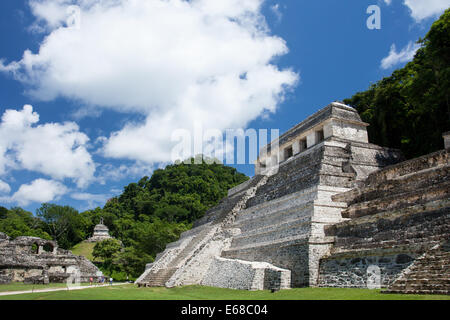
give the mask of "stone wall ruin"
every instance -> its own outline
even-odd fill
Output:
[[[0,284],[15,282],[33,283],[45,284],[55,282],[66,282],[69,277],[73,274],[72,270],[79,270],[80,282],[88,282],[91,277],[96,280],[101,276],[101,272],[97,267],[84,257],[74,255],[70,251],[59,248],[56,242],[34,237],[28,237],[22,236],[12,240],[4,233],[0,233]]]
[[[448,149],[405,162],[399,150],[382,147],[368,143],[366,123],[362,122],[356,110],[340,103],[332,103],[289,130],[277,139],[262,149],[255,166],[255,176],[250,180],[228,191],[228,196],[194,223],[193,229],[182,234],[179,240],[168,245],[136,282],[140,286],[173,286],[197,284],[248,290],[273,289],[308,286],[374,288],[387,288],[388,292],[449,293],[450,274],[449,249],[449,172]],[[448,132],[444,136],[447,145]]]

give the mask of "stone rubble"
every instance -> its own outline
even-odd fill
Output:
[[[11,241],[7,235],[0,233],[0,284],[15,282],[19,282],[38,284],[44,284],[56,282],[66,282],[69,278],[74,276],[74,271],[78,269],[81,282],[88,282],[91,277],[96,280],[102,275],[100,270],[85,257],[73,255],[70,251],[58,248],[56,242],[34,237],[18,237]]]

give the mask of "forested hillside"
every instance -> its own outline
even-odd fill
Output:
[[[166,244],[177,240],[182,232],[190,229],[191,223],[202,216],[208,208],[212,207],[227,194],[227,190],[249,179],[234,168],[218,164],[207,164],[203,160],[203,164],[175,164],[155,171],[151,177],[144,177],[136,183],[131,183],[125,187],[122,194],[109,200],[104,207],[80,213],[72,207],[44,203],[34,216],[20,208],[7,209],[0,206],[0,231],[14,237],[25,235],[57,240],[60,247],[68,249],[90,236],[95,225],[99,223],[101,216],[110,230],[110,234],[123,243],[122,247],[113,241],[95,249],[93,253],[104,263],[103,268],[108,272],[119,271],[136,277],[144,270],[145,264],[151,262],[157,254],[164,249]]]
[[[432,26],[424,39],[418,40],[422,46],[417,52],[415,58],[404,67],[393,72],[391,76],[383,79],[372,85],[367,91],[358,93],[343,102],[356,108],[364,121],[370,124],[368,129],[370,141],[378,145],[392,147],[401,149],[407,158],[411,158],[432,152],[443,148],[442,133],[450,130],[450,85],[450,8]]]

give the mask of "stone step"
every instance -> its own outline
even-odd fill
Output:
[[[260,233],[256,233],[249,235],[246,233],[240,236],[234,237],[231,246],[231,248],[251,245],[264,242],[268,242],[279,241],[283,239],[297,236],[301,235],[308,236],[311,230],[311,225],[309,219],[302,219],[304,220],[299,220],[294,223],[284,223],[273,226],[266,229],[262,229]]]
[[[258,175],[251,179],[253,180],[246,187],[237,193],[231,195],[231,196],[223,198],[216,206],[208,210],[203,217],[195,221],[193,226],[195,228],[207,223],[212,223],[216,224],[221,223],[239,202],[243,200],[247,196],[247,192],[259,187],[260,185],[265,183],[266,177],[262,175]]]
[[[441,150],[434,153],[425,155],[420,157],[405,161],[383,168],[383,169],[370,174],[367,181],[371,184],[377,184],[387,180],[404,176],[413,173],[445,165],[448,165],[449,161],[448,154],[445,150]]]
[[[147,270],[146,272],[147,274],[139,278],[137,282],[138,284],[142,284],[154,286],[161,286],[165,284],[175,272],[183,261],[184,260],[188,259],[193,250],[205,237],[208,233],[213,231],[213,226],[208,228],[204,228],[193,237],[189,242],[169,263],[173,267],[169,268],[165,267],[159,269],[155,266],[152,270]]]
[[[427,173],[432,175],[434,171],[446,166],[448,168],[449,164],[448,153],[445,151],[438,151],[438,152],[421,157],[396,164],[371,173],[366,181],[356,189],[334,196],[334,200],[350,203],[355,202],[355,198],[368,191],[373,190],[387,182],[395,180],[402,180],[409,179],[411,174],[412,175],[422,174],[427,175]],[[432,180],[424,179],[425,183]]]
[[[450,180],[448,183],[431,186],[423,189],[411,191],[399,194],[395,194],[369,201],[354,204],[342,212],[342,217],[345,218],[353,218],[352,219],[387,211],[397,210],[410,207],[412,202],[416,205],[423,204],[438,200],[448,200],[450,197]]]
[[[203,230],[194,237],[182,251],[178,254],[174,260],[172,260],[171,265],[176,266],[178,266],[182,261],[183,260],[187,258],[190,253],[191,255],[193,250],[211,231],[212,233],[212,228],[206,228]]]
[[[197,227],[207,223],[220,223],[223,219],[244,196],[243,192],[233,196],[229,198],[228,197],[223,200],[215,207],[211,209],[201,218],[195,221],[193,227]]]
[[[298,192],[273,200],[264,202],[264,203],[242,210],[238,215],[236,219],[236,223],[247,220],[256,220],[262,218],[266,216],[270,216],[284,210],[290,209],[295,206],[301,206],[307,203],[314,201],[317,196],[317,188],[312,188],[299,192]]]
[[[165,284],[175,272],[178,268],[165,268],[167,269],[162,269],[157,272],[153,273],[149,273],[146,278],[141,282],[145,283],[145,286],[151,287],[164,286]]]
[[[432,285],[435,284],[450,285],[450,280],[448,277],[440,276],[432,277],[434,276],[430,274],[428,278],[419,278],[415,275],[411,277],[408,277],[408,279],[404,279],[398,280],[396,282],[396,286],[399,285],[403,285],[403,286],[410,283],[415,284],[428,284]]]
[[[413,263],[410,268],[391,284],[387,289],[391,292],[405,293],[414,292],[447,292],[446,295],[450,290],[450,270],[449,266],[450,262],[450,252],[448,252],[448,239],[446,241],[434,247],[427,252]]]
[[[425,228],[412,232],[398,228],[397,219],[385,220],[385,231],[379,231],[374,223],[369,223],[362,225],[347,224],[343,223],[335,229],[336,225],[326,228],[325,234],[329,236],[335,236],[336,240],[334,250],[354,250],[383,248],[387,249],[391,247],[400,245],[405,246],[413,245],[415,246],[419,245],[427,247],[429,242],[438,242],[444,240],[441,235],[445,233],[446,226],[441,224],[434,226],[426,225],[426,221],[418,225],[419,227],[424,224]],[[365,234],[375,234],[371,237],[365,237]],[[421,213],[420,214],[423,218],[427,217]],[[367,233],[361,233],[362,229]],[[351,219],[349,222],[355,221]],[[386,223],[390,223],[389,227]],[[441,220],[445,222],[446,219]]]
[[[267,182],[263,187],[259,188],[257,192],[253,198],[249,200],[247,207],[250,207],[291,194],[296,192],[316,186],[319,181],[319,177],[323,148],[320,149],[312,150],[307,153],[295,158],[289,160],[285,163],[280,165],[277,175],[270,176]]]
[[[223,251],[222,254],[223,257],[233,257],[234,253],[238,252],[242,250],[252,250],[258,248],[269,246],[277,246],[277,247],[293,245],[294,244],[307,242],[310,236],[300,235],[295,236],[281,239],[274,241],[270,241],[254,243],[247,245],[238,246],[232,247]],[[329,239],[331,243],[331,239]]]
[[[397,194],[420,189],[425,188],[429,186],[447,182],[450,169],[450,165],[447,165],[412,173],[406,176],[402,176],[399,178],[383,181],[377,184],[366,184],[356,189],[340,194],[333,196],[334,201],[342,201],[350,205],[357,203],[365,202],[394,194]]]
[[[387,289],[389,290],[385,290],[381,291],[381,293],[392,294],[429,294],[444,295],[448,295],[450,294],[450,290],[438,290],[440,289],[434,290],[403,290]]]
[[[241,231],[247,235],[251,235],[259,233],[266,232],[272,229],[275,229],[279,226],[288,223],[294,224],[300,221],[303,222],[310,221],[313,213],[313,203],[309,203],[289,209],[284,209],[280,210],[273,214],[264,216],[259,219],[251,219],[241,220],[233,225],[233,227],[241,229]]]
[[[430,284],[432,285],[422,284],[405,284],[407,285],[397,286],[392,286],[387,289],[390,290],[405,291],[412,290],[441,290],[450,291],[450,285]]]

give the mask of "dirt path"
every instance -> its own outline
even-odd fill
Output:
[[[46,292],[63,291],[81,290],[84,289],[102,287],[106,287],[111,286],[110,284],[105,284],[101,285],[96,285],[72,287],[51,288],[47,289],[38,289],[22,291],[18,291],[0,292],[0,296],[13,295],[23,294],[34,293],[42,293]],[[112,286],[123,285],[127,284],[129,283],[114,283]]]

